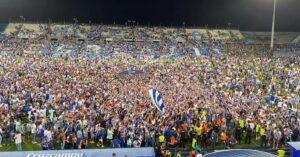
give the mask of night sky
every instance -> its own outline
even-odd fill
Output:
[[[124,24],[128,20],[135,20],[141,25],[146,25],[181,26],[184,20],[187,26],[198,26],[203,27],[207,25],[210,27],[227,27],[229,22],[233,27],[238,27],[242,30],[263,31],[270,31],[272,18],[273,0],[0,0],[0,22],[7,22],[11,19],[16,19],[22,15],[29,21],[42,21],[46,22],[49,18],[57,22],[72,22],[73,17],[77,17],[79,21],[87,23],[90,19],[94,23],[98,23],[111,24],[115,22],[117,24]],[[277,11],[276,31],[296,31],[300,32],[300,0],[278,0]]]

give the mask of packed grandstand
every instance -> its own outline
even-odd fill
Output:
[[[234,29],[180,28],[78,24],[51,24],[8,23],[0,25],[0,128],[0,150],[25,150],[31,148],[43,150],[64,149],[149,147],[154,147],[156,156],[169,156],[180,155],[179,147],[191,150],[189,155],[211,152],[216,149],[227,149],[258,146],[279,150],[284,149],[286,141],[298,141],[300,125],[299,113],[300,99],[300,33],[276,33],[274,50],[269,50],[269,34],[261,32],[244,32]]]

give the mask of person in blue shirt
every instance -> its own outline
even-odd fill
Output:
[[[79,122],[77,122],[76,127],[76,131],[81,130],[81,128]]]
[[[49,119],[48,118],[47,125],[49,127],[51,127],[53,124],[53,122]]]
[[[115,137],[113,140],[113,147],[115,148],[119,148],[120,146],[120,140],[119,142],[118,138]]]
[[[67,126],[67,130],[66,134],[68,137],[71,133],[72,135],[72,126],[68,124]]]
[[[45,95],[45,99],[48,100],[49,100],[50,96],[49,93],[46,93]]]
[[[77,130],[77,139],[76,144],[78,147],[80,143],[82,139],[83,134],[82,131],[82,130],[78,129],[80,130]]]
[[[121,135],[119,135],[119,139],[118,137],[120,144],[121,149],[122,148],[125,147],[125,141],[123,136]]]
[[[97,134],[98,143],[97,146],[100,147],[98,146],[103,147],[104,147],[103,142],[103,129],[102,129],[98,131]]]
[[[30,110],[30,109],[29,105],[26,105],[25,108],[25,113],[28,114],[28,113]]]
[[[73,110],[73,106],[71,105],[69,105],[68,108],[69,111]]]
[[[7,130],[5,131],[6,139],[9,143],[12,142],[11,133],[11,131],[9,130]]]
[[[44,137],[43,137],[41,142],[42,150],[48,150],[49,148],[49,143],[46,136]]]
[[[8,129],[5,131],[6,139],[8,142],[12,142],[12,133],[14,130],[14,125],[12,124],[10,124]]]
[[[166,141],[169,141],[171,137],[172,134],[170,129],[168,127],[165,131]]]
[[[41,128],[39,131],[39,136],[41,140],[44,136],[44,128]]]
[[[61,98],[59,102],[61,105],[64,103],[65,99],[66,98],[62,97]]]
[[[15,128],[14,124],[11,123],[9,126],[9,132],[12,132]]]

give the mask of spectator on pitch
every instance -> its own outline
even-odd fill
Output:
[[[20,151],[22,151],[22,136],[20,132],[18,131],[16,131],[14,138],[16,146],[17,146],[17,150]]]
[[[250,126],[249,124],[246,130],[246,134],[245,143],[243,144],[251,144],[251,141],[253,130]]]
[[[216,132],[214,131],[216,130],[212,130],[211,137],[210,136],[211,144],[213,151],[215,150],[216,143],[218,139],[218,136]]]
[[[222,130],[220,138],[222,147],[224,148],[222,149],[226,149],[227,143],[227,138],[228,140],[227,135],[225,131],[226,130]]]
[[[3,133],[2,126],[0,124],[0,149],[2,146],[2,141]]]
[[[271,148],[276,149],[278,149],[278,146],[280,142],[281,137],[282,139],[282,134],[280,130],[278,129],[280,128],[275,128],[273,132],[273,137],[274,135],[273,142],[273,147]]]
[[[299,125],[298,127],[296,126],[293,131],[291,137],[292,141],[297,141],[299,136],[300,131],[299,130]]]
[[[43,150],[48,150],[49,148],[49,142],[46,136],[45,135],[42,139],[41,143],[42,149]]]
[[[266,147],[267,145],[266,131],[265,126],[261,126],[260,128],[260,132],[258,133],[260,133],[261,143],[261,147]]]
[[[232,134],[228,140],[228,145],[230,149],[231,149],[236,145],[237,141],[233,135]]]
[[[35,123],[33,122],[31,122],[30,129],[31,129],[32,143],[35,144],[36,142],[36,138],[37,128]]]

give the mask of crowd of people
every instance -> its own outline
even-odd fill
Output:
[[[26,53],[31,42],[4,40],[0,45],[0,51],[5,50],[0,56],[0,72],[1,76],[0,89],[0,147],[6,147],[15,141],[18,150],[22,150],[22,145],[30,143],[40,145],[43,150],[54,149],[83,149],[91,146],[120,148],[121,147],[154,147],[158,156],[168,155],[172,149],[177,147],[192,148],[191,155],[209,148],[233,148],[240,144],[251,144],[259,142],[261,146],[275,148],[284,147],[286,141],[298,141],[300,125],[299,113],[300,97],[300,73],[299,58],[295,57],[289,58],[242,57],[210,53],[205,56],[196,57],[184,52],[180,58],[159,58],[147,55],[134,56],[132,52],[137,51],[139,47],[147,46],[163,54],[167,54],[170,44],[140,44],[112,43],[103,44],[110,47],[122,46],[124,53],[106,58],[97,57],[83,58],[67,56],[61,57],[54,57],[49,53]],[[162,94],[165,107],[164,114],[158,111],[151,100],[148,91],[153,88],[157,89]],[[192,43],[178,45],[180,53],[189,48]],[[143,71],[137,74],[122,74],[129,69]],[[79,46],[72,53],[79,55],[85,51]],[[50,42],[36,41],[35,43],[44,46]],[[45,50],[51,52],[52,47]]]

